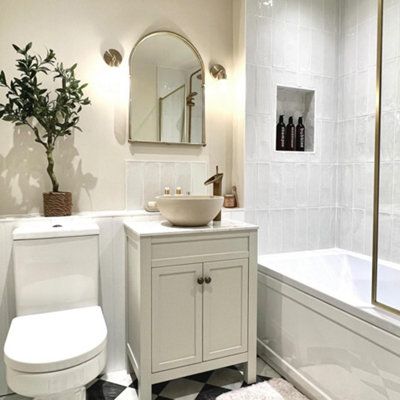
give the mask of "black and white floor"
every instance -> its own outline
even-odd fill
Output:
[[[203,373],[171,381],[153,385],[153,400],[167,400],[171,399],[190,400],[213,400],[221,394],[233,390],[238,389],[246,385],[243,380],[243,371],[240,365]],[[135,377],[127,381],[126,377],[123,379],[118,379],[118,375],[109,374],[98,380],[88,388],[87,395],[87,400],[137,400],[137,381]],[[257,359],[257,381],[259,382],[280,376],[276,372],[259,358]]]
[[[153,400],[170,400],[174,399],[185,400],[215,400],[220,394],[247,386],[243,379],[243,370],[241,366],[233,366],[217,370],[194,375],[188,377],[153,385]],[[137,390],[138,383],[136,377],[125,374],[114,373],[106,375],[99,379],[90,386],[87,391],[87,400],[138,400],[136,388]],[[281,376],[259,358],[257,360],[257,382],[268,380],[272,378],[278,378]],[[0,400],[29,400],[26,398],[15,394],[4,396],[0,396]]]

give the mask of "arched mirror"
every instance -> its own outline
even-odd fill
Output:
[[[133,49],[130,59],[130,78],[131,82],[129,123],[130,127],[129,139],[132,142],[179,144],[194,145],[205,145],[204,108],[204,64],[198,51],[187,39],[180,35],[172,32],[161,31],[149,34],[140,39]]]

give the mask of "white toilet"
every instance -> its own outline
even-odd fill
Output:
[[[101,309],[98,304],[99,272],[98,226],[92,222],[64,222],[54,225],[50,220],[43,223],[30,223],[22,225],[13,231],[14,249],[14,268],[17,317],[13,319],[6,341],[4,349],[7,383],[12,390],[21,395],[42,399],[79,400],[86,397],[85,385],[97,377],[105,367],[106,357],[107,329]]]

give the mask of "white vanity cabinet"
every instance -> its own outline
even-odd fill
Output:
[[[240,363],[246,363],[245,380],[251,384],[256,378],[256,317],[257,227],[239,222],[224,221],[214,226],[195,228],[177,228],[160,221],[138,222],[125,222],[127,242],[127,354],[139,381],[139,400],[151,400],[151,384]]]

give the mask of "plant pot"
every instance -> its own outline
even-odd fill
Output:
[[[49,192],[47,193],[43,193],[44,209],[44,214],[46,217],[61,216],[67,216],[71,215],[72,209],[72,196],[71,192]]]

